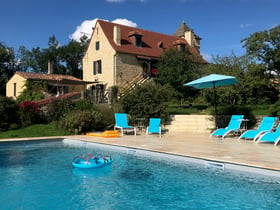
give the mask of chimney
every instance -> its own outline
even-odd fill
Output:
[[[51,61],[48,61],[48,74],[53,74],[53,65]]]
[[[113,34],[114,32],[113,37],[115,43],[120,46],[121,44],[121,33],[120,26],[119,25],[115,25],[114,28]]]

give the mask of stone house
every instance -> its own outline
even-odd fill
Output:
[[[12,97],[15,99],[20,95],[23,90],[24,90],[25,86],[24,86],[27,80],[40,81],[46,81],[48,85],[49,89],[45,92],[47,96],[48,97],[54,95],[58,96],[63,94],[76,92],[80,92],[84,91],[86,87],[86,83],[84,81],[69,75],[44,74],[40,73],[20,72],[16,72],[13,76],[6,84],[6,96],[8,97]]]
[[[203,62],[205,62],[200,54],[200,38],[183,22],[178,29],[173,35],[168,35],[137,28],[131,27],[109,22],[102,20],[98,20],[93,30],[89,45],[83,58],[83,80],[87,81],[89,85],[86,87],[92,90],[100,90],[105,91],[114,86],[118,86],[120,91],[124,90],[138,83],[144,82],[144,81],[156,76],[157,70],[155,65],[163,51],[172,47],[179,49],[189,48],[190,52]]]

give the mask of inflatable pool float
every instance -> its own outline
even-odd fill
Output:
[[[85,157],[79,156],[75,157],[72,161],[72,165],[77,168],[82,168],[86,169],[93,168],[100,168],[109,165],[111,165],[112,161],[112,158],[108,156],[93,156],[90,154],[89,154]]]
[[[86,133],[87,136],[91,136],[100,137],[108,138],[119,137],[120,135],[119,136],[119,131],[115,130],[111,130],[113,131],[105,131],[102,133]]]

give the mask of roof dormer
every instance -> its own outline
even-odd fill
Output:
[[[186,46],[186,41],[180,39],[178,40],[177,40],[173,42],[173,46],[180,51],[181,51],[185,50]]]
[[[129,32],[128,37],[130,37],[132,41],[136,47],[142,47],[142,37],[143,35],[140,31],[137,30]]]
[[[164,48],[162,40],[161,42],[160,40],[157,44],[158,48],[164,49],[162,48]]]

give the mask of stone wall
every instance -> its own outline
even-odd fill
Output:
[[[121,87],[126,86],[127,83],[131,83],[137,77],[141,74],[142,74],[142,67],[140,63],[138,61],[135,55],[124,54],[122,53],[118,53],[116,57],[116,82],[117,86]]]

